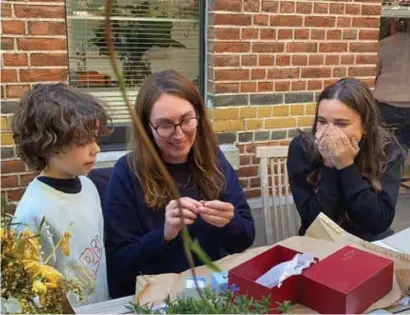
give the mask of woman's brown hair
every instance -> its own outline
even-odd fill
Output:
[[[360,150],[355,158],[355,162],[361,173],[369,182],[373,190],[379,192],[381,188],[380,178],[386,170],[388,163],[397,158],[400,153],[400,147],[394,136],[382,126],[379,116],[377,105],[368,86],[364,83],[357,79],[349,78],[344,78],[323,90],[318,99],[315,117],[311,132],[302,134],[305,146],[310,155],[313,166],[313,170],[308,176],[308,182],[314,186],[316,186],[320,180],[320,174],[319,169],[321,164],[323,164],[323,160],[314,142],[318,117],[319,104],[324,99],[329,100],[336,99],[357,112],[360,116],[364,130],[362,139],[360,142]]]
[[[202,199],[209,200],[217,199],[225,185],[225,179],[218,167],[217,158],[218,146],[215,134],[212,129],[205,105],[198,91],[191,81],[177,71],[171,69],[155,73],[146,79],[139,90],[135,105],[135,112],[144,125],[145,130],[154,146],[159,150],[149,127],[149,121],[152,107],[163,93],[173,95],[188,101],[192,104],[199,119],[196,138],[188,159],[192,176],[199,190]],[[158,167],[144,148],[142,142],[135,129],[131,126],[129,137],[129,146],[131,153],[128,157],[128,162],[131,168],[140,181],[145,193],[145,201],[147,205],[155,210],[162,208],[171,200],[170,190],[163,179]]]

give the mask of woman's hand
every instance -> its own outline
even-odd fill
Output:
[[[231,203],[224,202],[217,200],[212,201],[206,201],[201,203],[203,204],[199,208],[199,213],[203,220],[214,226],[218,227],[222,227],[228,224],[232,219],[234,215],[234,207]]]
[[[319,152],[322,157],[324,161],[324,165],[330,168],[333,168],[334,166],[330,159],[330,151],[329,138],[327,134],[329,127],[329,125],[327,125],[322,127],[318,130],[317,131],[315,135],[316,139],[315,142],[318,148]]]
[[[167,204],[165,211],[164,239],[166,241],[170,241],[175,238],[182,229],[181,214],[176,200],[172,200]],[[196,218],[197,218],[198,208],[203,205],[198,201],[188,197],[184,197],[179,199],[182,207],[182,215],[183,221],[185,225],[189,225],[195,222]]]
[[[356,156],[360,150],[357,139],[354,137],[350,140],[344,131],[338,127],[334,126],[333,128],[329,128],[328,132],[327,132],[329,140],[328,144],[330,148],[330,160],[333,165],[339,170],[347,167],[353,164]]]

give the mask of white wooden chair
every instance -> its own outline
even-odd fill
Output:
[[[257,147],[256,152],[256,157],[260,159],[259,172],[261,180],[262,205],[265,223],[265,227],[266,241],[268,245],[273,244],[289,237],[297,235],[298,228],[300,227],[300,218],[295,205],[289,188],[288,175],[286,164],[288,151],[288,146],[272,146],[268,147]]]

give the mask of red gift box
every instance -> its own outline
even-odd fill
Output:
[[[303,271],[300,281],[299,294],[299,302],[323,314],[346,314],[361,313],[374,303],[384,296],[392,289],[393,281],[393,261],[358,249],[348,246],[334,253]]]
[[[228,271],[228,282],[230,286],[236,286],[238,290],[236,293],[241,295],[245,294],[258,300],[270,296],[271,301],[270,306],[270,311],[273,313],[281,313],[278,309],[280,303],[287,300],[292,301],[292,303],[297,302],[297,289],[299,282],[300,275],[291,276],[282,283],[281,287],[268,288],[255,282],[257,279],[273,267],[279,264],[293,259],[295,255],[300,253],[291,249],[278,245],[277,245],[238,266]]]

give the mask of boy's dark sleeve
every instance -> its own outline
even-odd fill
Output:
[[[336,218],[338,206],[341,200],[341,194],[337,178],[337,170],[323,165],[320,168],[320,180],[319,185],[316,189],[308,183],[307,178],[312,170],[312,168],[308,153],[304,148],[302,142],[302,137],[298,136],[291,141],[289,148],[287,166],[290,188],[298,211],[301,218],[302,226],[302,230],[306,230],[321,212],[322,212],[332,219]]]
[[[347,213],[349,217],[362,231],[372,234],[377,234],[386,231],[392,224],[394,217],[401,179],[403,160],[403,156],[401,155],[393,161],[389,163],[386,171],[381,180],[381,191],[377,192],[373,191],[368,183],[362,176],[355,163],[350,166],[339,171],[339,177],[343,191],[343,195],[347,209]]]
[[[234,216],[231,221],[222,230],[221,240],[223,249],[230,253],[234,253],[241,252],[250,247],[253,243],[255,236],[255,231],[254,222],[249,204],[246,200],[246,196],[235,171],[226,159],[221,151],[217,153],[221,164],[221,170],[223,171],[226,181],[226,187],[224,192],[221,196],[221,201],[231,203],[234,207]]]
[[[103,208],[105,231],[105,241],[107,257],[107,267],[110,296],[113,298],[135,293],[135,277],[140,273],[145,274],[147,263],[163,250],[166,245],[162,229],[156,230],[146,234],[143,233],[139,218],[143,210],[138,208],[139,203],[137,195],[140,193],[135,191],[132,178],[125,160],[120,160],[115,166],[106,191],[105,204]]]

